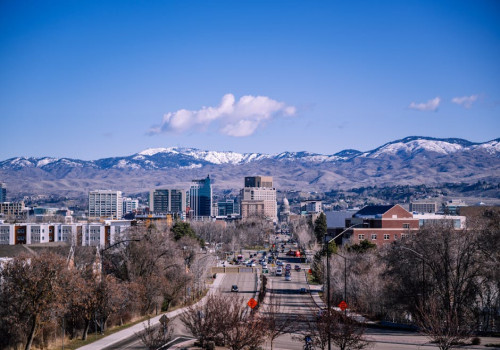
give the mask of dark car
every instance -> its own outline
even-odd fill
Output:
[[[300,271],[301,269],[302,268],[298,265],[295,265],[294,269],[297,271]]]
[[[300,288],[299,292],[301,293],[299,294],[306,294],[307,292],[306,288]]]
[[[232,285],[231,290],[231,292],[239,292],[238,286],[236,285]]]

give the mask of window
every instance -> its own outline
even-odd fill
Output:
[[[399,239],[397,238],[397,234],[394,234],[394,240],[395,240]]]
[[[404,223],[403,226],[403,228],[405,228],[409,229],[410,228],[410,224],[408,223]]]
[[[384,234],[384,240],[389,240],[390,239],[390,235],[388,234]]]
[[[403,239],[408,238],[408,234],[401,234],[401,238]]]
[[[358,238],[360,241],[365,239],[364,234],[358,234]]]
[[[371,239],[373,240],[377,240],[377,234],[371,234]]]

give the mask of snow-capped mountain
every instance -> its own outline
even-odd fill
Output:
[[[192,179],[209,173],[217,178],[216,182],[222,187],[239,187],[242,178],[250,174],[269,174],[274,176],[277,184],[286,187],[298,187],[317,190],[348,186],[391,183],[470,182],[480,179],[498,180],[500,176],[500,139],[479,143],[454,138],[444,139],[412,136],[390,142],[367,152],[349,149],[333,154],[322,154],[307,152],[284,152],[277,154],[244,153],[202,150],[191,148],[150,148],[129,156],[106,158],[90,161],[66,158],[43,157],[39,158],[15,157],[0,162],[0,181],[9,182],[9,188],[16,188],[18,183],[22,190],[51,187],[54,191],[59,189],[84,190],[90,188],[121,188],[125,191],[138,191],[165,184],[188,183]]]

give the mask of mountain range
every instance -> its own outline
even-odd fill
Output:
[[[447,182],[462,182],[471,183],[479,180],[500,181],[500,139],[478,143],[456,138],[441,139],[413,136],[390,142],[367,152],[349,149],[333,154],[322,154],[306,152],[286,152],[275,154],[225,152],[201,150],[192,148],[151,148],[129,156],[106,158],[89,161],[67,158],[41,157],[15,157],[0,162],[0,181],[7,183],[9,194],[14,195],[52,194],[80,197],[92,189],[112,189],[121,190],[128,194],[144,192],[152,188],[163,186],[179,186],[187,188],[192,179],[207,177],[207,173],[215,180],[214,187],[220,190],[241,188],[244,176],[257,175],[272,175],[277,189],[292,190],[323,191],[372,185],[381,186],[399,184],[437,184]]]

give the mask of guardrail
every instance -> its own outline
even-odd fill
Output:
[[[218,266],[220,267],[212,267],[211,269],[211,273],[212,275],[218,273],[254,273],[260,270],[256,267],[250,267],[240,266],[242,267],[236,266],[222,267]]]

